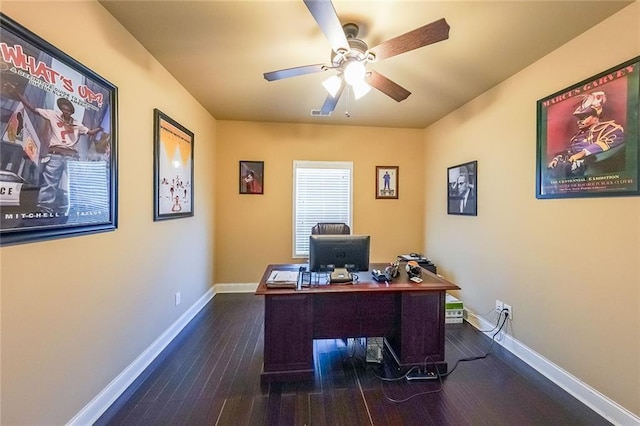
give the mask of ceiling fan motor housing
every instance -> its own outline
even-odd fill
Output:
[[[333,67],[338,67],[342,64],[348,59],[356,59],[360,61],[364,60],[367,56],[366,53],[368,49],[368,45],[363,41],[359,39],[353,38],[348,38],[347,40],[351,50],[344,54],[339,54],[332,51],[331,59]]]

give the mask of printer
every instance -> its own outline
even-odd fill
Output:
[[[426,269],[435,274],[437,274],[437,269],[435,265],[431,261],[421,254],[417,253],[409,253],[411,254],[406,254],[398,256],[399,259],[403,261],[416,261],[422,268]]]

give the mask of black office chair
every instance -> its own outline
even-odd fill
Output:
[[[351,232],[350,228],[347,224],[343,223],[331,223],[325,222],[323,223],[319,223],[312,227],[311,232],[313,234],[350,234]]]
[[[350,228],[346,223],[342,223],[321,222],[312,227],[311,234],[351,234]],[[347,338],[340,339],[346,343],[349,342]]]

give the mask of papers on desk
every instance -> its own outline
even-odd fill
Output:
[[[270,275],[266,283],[267,287],[274,288],[294,288],[297,286],[299,271],[275,270],[270,273]]]

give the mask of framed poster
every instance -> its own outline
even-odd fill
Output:
[[[640,56],[542,99],[537,102],[537,126],[536,197],[541,199],[552,198],[640,195],[638,138],[639,132]]]
[[[239,194],[264,194],[264,161],[239,161]]]
[[[6,245],[116,230],[117,225],[117,88],[109,82],[47,42],[4,15],[0,14],[0,178],[0,245]]]
[[[193,168],[194,150],[194,134],[183,126],[162,112],[154,108],[154,221],[194,216],[194,187],[193,182],[194,172]]]
[[[376,166],[376,199],[398,199],[399,193],[399,166]]]
[[[477,216],[477,161],[472,161],[447,168],[447,197],[448,214],[455,215]]]

